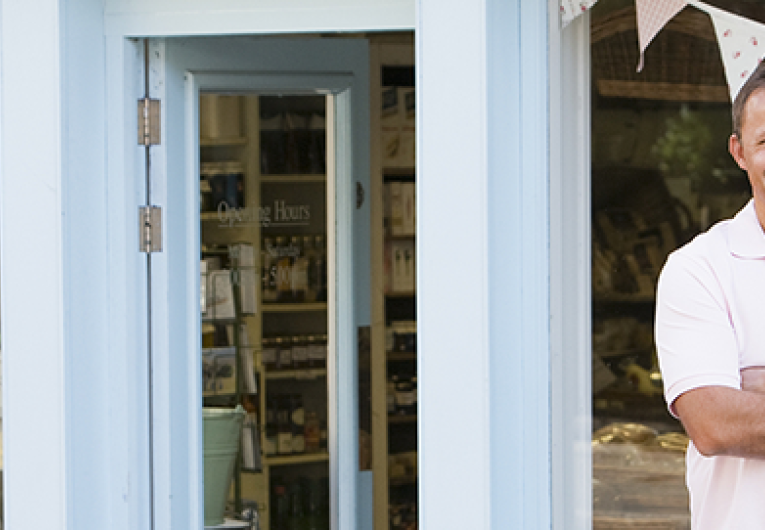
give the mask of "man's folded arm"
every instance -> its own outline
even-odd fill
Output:
[[[690,390],[680,395],[674,402],[674,407],[695,447],[703,456],[730,456],[765,459],[765,369],[742,370],[742,390],[721,386],[707,386]]]

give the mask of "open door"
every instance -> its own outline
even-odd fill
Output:
[[[151,257],[151,409],[152,515],[154,528],[202,528],[235,521],[258,517],[260,528],[363,529],[357,514],[371,511],[359,506],[359,479],[358,349],[370,320],[369,273],[369,208],[363,192],[369,189],[369,146],[368,48],[365,40],[308,38],[293,39],[240,37],[148,40],[149,97],[161,101],[161,144],[152,148],[149,164],[151,205],[162,209],[162,250]],[[203,409],[231,409],[240,405],[246,410],[241,424],[235,430],[230,484],[224,444],[203,420]]]

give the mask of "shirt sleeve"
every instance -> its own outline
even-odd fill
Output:
[[[655,328],[656,345],[664,384],[665,397],[671,414],[677,417],[674,407],[675,400],[684,393],[695,388],[710,386],[720,386],[740,388],[740,375],[737,343],[724,294],[717,277],[708,261],[698,256],[684,254],[680,251],[671,255],[662,271],[658,285]]]

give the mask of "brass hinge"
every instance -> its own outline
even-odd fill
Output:
[[[146,146],[153,145],[159,145],[161,142],[161,100],[145,98],[138,101],[138,144]]]
[[[156,206],[143,206],[139,208],[139,251],[145,253],[162,252],[162,223],[161,208]]]

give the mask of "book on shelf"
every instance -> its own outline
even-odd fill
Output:
[[[239,332],[240,352],[242,356],[242,367],[244,372],[243,377],[244,391],[250,393],[257,393],[257,379],[255,366],[253,356],[253,352],[249,345],[249,337],[247,333],[247,327],[245,323],[240,324]]]
[[[244,421],[242,432],[242,462],[243,468],[253,471],[262,471],[262,466],[261,455],[259,443],[259,437],[257,417],[257,413],[248,413]]]
[[[202,360],[203,390],[206,395],[211,395],[234,394],[236,391],[236,347],[222,347],[220,348],[211,348],[202,350]]]
[[[239,277],[239,294],[242,314],[253,314],[257,313],[257,295],[259,286],[258,283],[254,248],[252,244],[246,243],[239,243],[231,247],[231,251],[232,257],[237,264]]]
[[[207,273],[206,300],[206,310],[203,316],[210,319],[231,319],[235,318],[235,312],[233,290],[230,270],[214,270]]]

